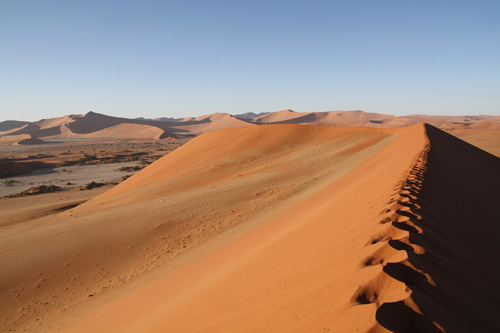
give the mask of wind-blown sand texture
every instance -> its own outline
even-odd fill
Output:
[[[2,226],[0,233],[1,328],[36,331],[161,331],[178,332],[201,331],[226,332],[245,331],[370,331],[374,332],[495,331],[500,321],[498,253],[496,240],[500,228],[496,206],[500,200],[500,160],[429,125],[421,124],[405,128],[344,128],[291,125],[250,126],[210,132],[197,137],[110,190],[78,206],[42,217]]]

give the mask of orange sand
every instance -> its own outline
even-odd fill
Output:
[[[0,229],[1,320],[4,328],[37,331],[163,331],[176,332],[199,331],[373,331],[468,331],[495,330],[500,321],[496,283],[500,277],[495,265],[497,228],[495,206],[500,201],[499,159],[430,126],[422,124],[396,129],[318,127],[298,125],[263,125],[220,130],[201,135],[110,190],[74,208],[33,220],[10,224]]]

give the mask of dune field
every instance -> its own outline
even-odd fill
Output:
[[[137,139],[148,140],[181,139],[185,140],[204,133],[225,128],[243,127],[267,124],[305,124],[318,126],[339,127],[353,126],[364,127],[387,128],[405,127],[421,123],[427,123],[463,139],[495,155],[500,157],[500,117],[484,115],[464,116],[441,116],[419,115],[396,116],[385,114],[355,111],[297,112],[287,109],[279,111],[255,114],[251,113],[236,115],[225,113],[216,113],[195,117],[187,117],[182,119],[166,118],[147,119],[143,118],[137,118],[133,119],[109,116],[91,111],[83,115],[68,115],[31,122],[15,121],[11,120],[0,122],[0,146],[25,145],[40,145],[49,141],[64,139],[77,139],[81,140],[100,139]]]
[[[496,206],[500,200],[500,159],[429,124],[417,123],[408,127],[327,127],[296,124],[266,124],[277,119],[270,116],[259,125],[207,131],[148,166],[115,187],[76,193],[63,192],[40,195],[37,207],[31,197],[1,199],[0,240],[0,323],[3,331],[114,332],[245,332],[249,331],[384,332],[496,331],[500,322],[498,253],[496,238],[500,231]]]

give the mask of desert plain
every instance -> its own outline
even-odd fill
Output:
[[[401,117],[357,111],[340,111],[301,113],[285,110],[257,115],[216,114],[186,119],[131,119],[111,117],[92,112],[32,122],[0,122],[2,192],[12,197],[0,198],[0,326],[2,331],[77,332],[282,332],[468,332],[497,331],[500,323],[498,250],[500,186],[500,116],[433,117],[420,115]],[[59,187],[50,193],[20,192],[42,185]],[[92,182],[102,185],[85,187]]]

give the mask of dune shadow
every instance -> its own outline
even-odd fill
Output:
[[[376,313],[376,319],[378,323],[390,331],[398,333],[403,333],[442,332],[436,327],[426,317],[416,312],[405,304],[402,300],[398,302],[390,303],[385,303],[381,306],[379,308]]]
[[[405,211],[399,209],[395,211],[397,212],[396,213],[400,215],[400,216],[404,216],[410,218],[412,220],[417,220],[419,217],[411,211]]]
[[[400,281],[404,283],[409,287],[417,287],[418,289],[427,291],[432,289],[432,285],[428,281],[425,275],[410,267],[401,263],[389,263],[384,266],[383,271],[395,279]]]
[[[402,250],[407,252],[408,253],[414,253],[414,251],[413,247],[399,240],[389,240],[388,243],[391,247],[397,250]]]
[[[419,233],[418,229],[406,223],[400,222],[392,222],[392,225],[397,228],[402,230],[407,231],[411,233]]]
[[[407,265],[400,263],[389,263],[384,268],[384,272],[405,284],[412,292],[411,297],[422,314],[416,312],[402,302],[383,304],[377,311],[377,322],[392,332],[439,332],[432,322],[436,323],[447,332],[497,332],[500,321],[500,290],[497,285],[500,280],[498,240],[500,236],[498,204],[500,200],[500,159],[430,125],[425,126],[430,146],[426,159],[425,167],[417,170],[418,178],[406,180],[401,187],[412,195],[401,195],[419,206],[398,202],[410,210],[397,209],[396,213],[409,218],[413,225],[393,221],[392,226],[411,232],[408,238],[409,243],[421,246],[425,251],[425,255],[416,254],[411,246],[401,241],[391,240],[389,246],[408,253]]]

